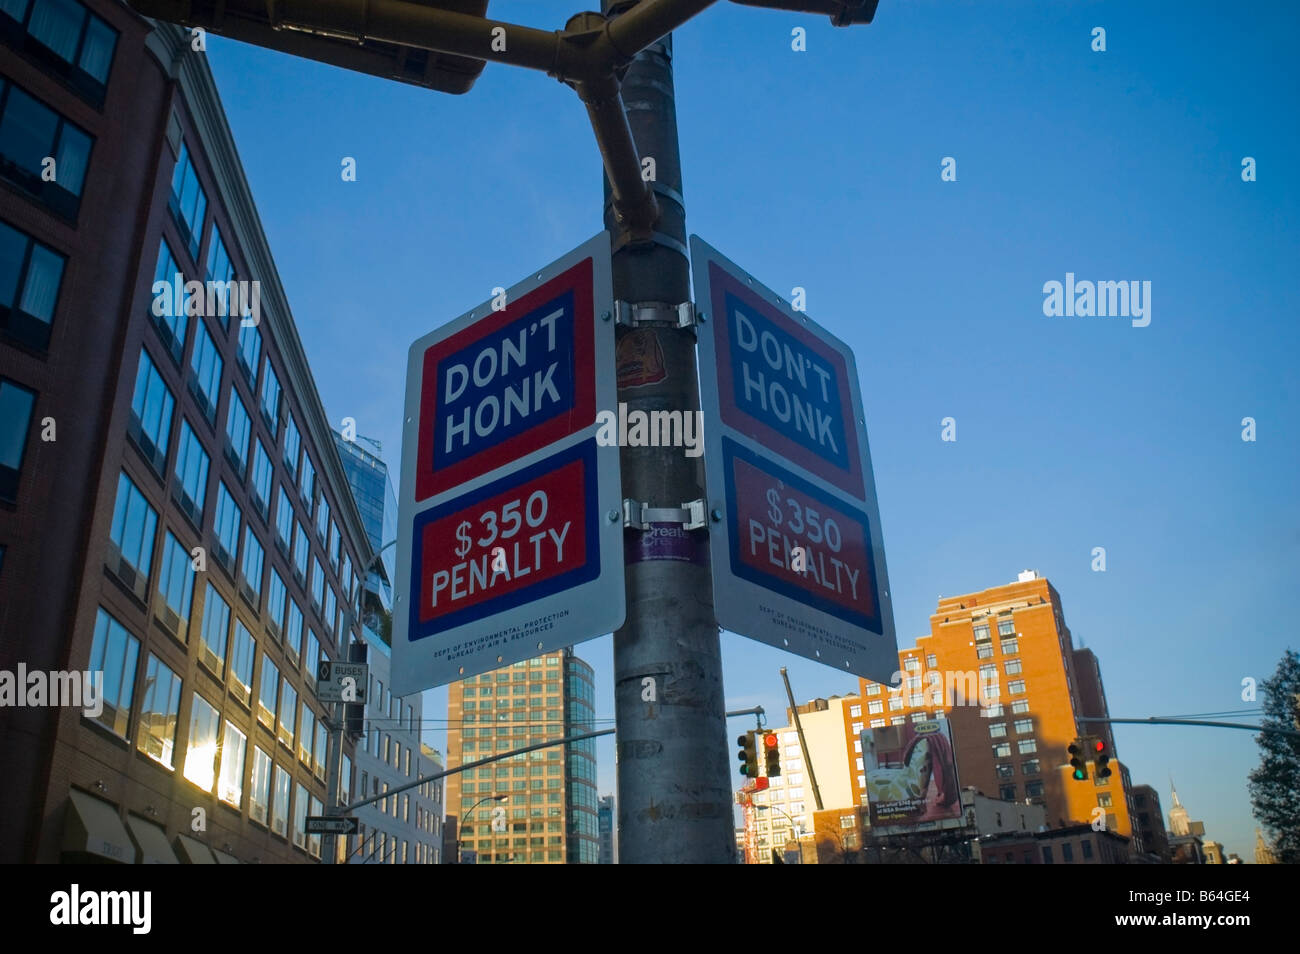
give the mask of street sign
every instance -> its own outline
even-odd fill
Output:
[[[309,834],[324,834],[351,835],[359,833],[359,819],[355,817],[325,816],[307,816],[305,832]]]
[[[368,664],[322,661],[318,664],[317,681],[317,698],[323,702],[344,702],[365,705],[368,682]]]
[[[701,406],[706,417],[706,468],[710,510],[723,516],[710,526],[715,613],[722,628],[886,684],[897,667],[897,648],[874,481],[854,355],[844,343],[745,273],[697,236],[690,237],[697,309],[705,315],[698,325]]]
[[[599,410],[617,411],[609,234],[603,232],[557,262],[413,344],[409,352],[400,498],[393,636],[392,690],[399,696],[445,684],[616,630],[624,621],[621,496],[618,443],[597,439]]]

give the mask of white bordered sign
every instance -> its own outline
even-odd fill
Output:
[[[415,342],[409,351],[404,425],[394,610],[392,688],[398,696],[442,685],[610,632],[624,623],[624,597],[619,447],[596,442],[598,411],[617,408],[609,234],[604,233],[489,301]]]
[[[706,316],[698,326],[701,405],[706,417],[705,447],[709,508],[724,517],[711,525],[710,545],[716,618],[721,627],[872,680],[888,683],[897,666],[897,647],[876,495],[855,360],[848,346],[695,236],[690,237],[697,310]]]

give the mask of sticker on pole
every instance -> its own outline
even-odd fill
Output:
[[[788,304],[694,235],[691,244],[697,308],[706,317],[698,326],[702,410],[712,425],[705,428],[709,509],[723,516],[710,526],[715,615],[723,628],[876,681],[887,682],[897,667],[897,650],[878,508],[855,361],[847,345]]]
[[[624,622],[624,598],[619,447],[596,439],[599,410],[617,408],[609,236],[603,233],[540,273],[413,344],[409,353],[393,628],[393,692],[402,695],[472,676],[615,630]]]

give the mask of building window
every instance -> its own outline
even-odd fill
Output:
[[[999,619],[997,624],[999,637],[1004,637],[1011,636],[1015,631],[1014,620],[1005,619]]]
[[[909,690],[917,690],[922,688],[922,680],[921,676],[909,676],[906,681],[906,688]]]
[[[153,286],[154,297],[151,303],[150,313],[153,317],[162,342],[178,366],[182,358],[187,333],[188,319],[184,307],[176,308],[176,296],[172,289],[178,285],[183,288],[184,281],[181,269],[165,239],[160,244]]]
[[[249,813],[251,818],[265,825],[267,823],[270,804],[271,762],[270,756],[258,746],[255,746],[250,787]]]
[[[246,473],[251,432],[251,420],[238,395],[237,390],[232,383],[228,411],[227,436],[228,441],[227,458],[242,482]]]
[[[999,790],[999,796],[1002,801],[1015,801],[1017,796],[1017,790],[1015,785],[1002,785]]]
[[[904,669],[909,672],[916,672],[921,670],[921,664],[919,658],[914,656],[905,657],[904,664]]]
[[[36,393],[7,379],[0,378],[0,499],[10,502],[16,501],[18,483],[24,457]]]
[[[278,738],[292,753],[294,740],[295,720],[297,713],[297,693],[286,676],[282,681],[280,696],[278,721],[279,725]]]
[[[240,807],[242,800],[243,777],[246,760],[247,739],[244,733],[227,719],[225,726],[222,746],[220,754],[220,774],[218,784],[218,799],[236,808]]]
[[[1005,758],[1010,757],[1011,753],[1010,743],[1003,742],[992,745],[993,754],[995,758]]]
[[[1009,682],[1009,694],[1014,695],[1026,693],[1025,680],[1013,680]]]
[[[75,220],[78,214],[81,194],[94,140],[83,130],[11,82],[0,79],[0,161],[0,176],[66,219]],[[55,160],[52,168],[46,161],[47,157]],[[54,178],[50,179],[46,173],[53,169]]]
[[[162,598],[157,614],[169,632],[182,641],[186,640],[195,576],[195,572],[190,555],[169,530],[166,534],[157,591]]]
[[[0,328],[7,337],[37,351],[46,351],[49,342],[53,318],[66,262],[66,257],[0,221]]]
[[[1014,729],[1017,734],[1028,734],[1033,732],[1033,723],[1031,719],[1020,719],[1014,721]]]
[[[871,696],[879,695],[881,691],[881,686],[877,683],[872,683],[866,686],[866,695]]]
[[[254,533],[251,525],[246,525],[241,575],[245,585],[242,588],[246,599],[254,609],[258,608],[260,597],[264,564],[264,550]]]
[[[973,633],[975,641],[986,641],[991,638],[990,629],[987,624],[973,625]]]
[[[923,703],[923,695],[920,693],[914,693],[908,697],[908,705],[914,707],[921,706]]]
[[[43,63],[63,78],[96,109],[102,106],[118,33],[114,29],[76,0],[0,0],[0,35],[14,36],[13,44],[19,47],[36,48],[57,58],[57,63],[51,62],[48,55],[40,57]]]
[[[317,510],[317,518],[316,525],[318,533],[318,538],[323,546],[327,543],[328,538],[327,533],[330,515],[330,507],[326,498],[322,494],[320,504]]]
[[[182,419],[175,468],[177,482],[172,493],[181,509],[196,529],[201,529],[206,496],[206,487],[209,465],[209,456],[186,420]]]
[[[307,628],[307,639],[304,660],[308,673],[314,676],[322,657],[319,641],[312,630]],[[315,691],[315,681],[312,677],[308,682],[308,687]]]
[[[293,530],[294,519],[292,505],[283,485],[279,485],[276,515],[276,524],[278,541],[286,557],[289,553]]]
[[[313,604],[318,614],[322,612],[324,588],[324,576],[322,567],[318,559],[312,559],[311,590],[313,598]]]
[[[92,672],[103,671],[103,711],[97,716],[84,716],[99,723],[122,738],[127,739],[128,720],[133,698],[133,689],[140,642],[133,636],[114,618],[101,608],[98,612],[88,668]]]
[[[1022,739],[1017,742],[1019,754],[1031,754],[1037,751],[1037,744],[1035,739],[1031,738],[1029,739]]]
[[[274,795],[271,827],[273,832],[283,837],[287,836],[287,828],[291,780],[289,775],[280,765],[274,765]]]
[[[306,835],[305,828],[308,809],[308,792],[303,784],[297,783],[294,802],[292,840],[294,845],[300,848],[306,848]]]
[[[992,658],[994,654],[993,646],[992,643],[984,643],[977,646],[977,658],[982,659]]]
[[[261,396],[261,407],[263,418],[274,438],[278,433],[278,417],[280,404],[281,392],[279,381],[268,359],[264,374]]]
[[[998,723],[991,723],[989,726],[989,733],[992,738],[1001,738],[1007,736],[1007,730],[1006,725],[1003,721]]]
[[[998,778],[1011,778],[1014,774],[1014,767],[1008,763],[1000,763],[996,765],[996,774]]]
[[[273,477],[273,467],[270,455],[266,450],[261,440],[257,438],[255,445],[253,473],[251,489],[254,507],[264,521],[269,515],[269,507]]]
[[[301,438],[292,413],[287,413],[286,418],[286,432],[284,452],[284,461],[287,471],[296,482],[298,469]]]
[[[165,465],[175,400],[146,350],[142,349],[136,377],[128,433],[156,474],[161,477],[165,474]]]
[[[147,593],[147,582],[151,568],[157,514],[140,491],[125,473],[119,473],[118,489],[110,535],[111,544],[108,561],[109,567],[142,601]]]
[[[334,571],[338,573],[339,565],[339,559],[341,551],[341,536],[337,524],[331,522],[328,550],[331,566]]]
[[[1013,659],[1005,661],[1004,665],[1005,671],[1008,675],[1015,675],[1022,672],[1022,661],[1019,659]]]
[[[270,572],[270,581],[268,587],[267,616],[267,628],[277,639],[283,631],[287,599],[287,589],[281,577],[273,566]]]
[[[197,325],[196,340],[191,362],[190,389],[207,421],[211,424],[215,422],[221,377],[223,368],[223,361],[218,348],[203,322],[199,321]]]
[[[275,727],[275,714],[277,710],[277,693],[280,681],[279,669],[267,655],[263,654],[261,669],[260,686],[257,717],[259,723],[274,733]]]
[[[302,641],[304,617],[301,610],[295,600],[290,596],[289,603],[289,615],[286,630],[286,646],[288,653],[295,665],[299,665],[302,648]]]
[[[323,722],[318,719],[316,724],[312,757],[312,773],[324,781],[328,747],[328,739],[327,730]]]
[[[1035,775],[1040,773],[1040,759],[1032,759],[1022,762],[1022,773],[1025,775]]]
[[[237,365],[243,373],[251,391],[256,394],[256,380],[261,347],[261,335],[256,324],[241,324],[238,338]]]
[[[138,750],[169,769],[174,769],[174,749],[181,691],[181,679],[151,653],[148,660],[141,710],[137,728],[137,746]]]
[[[862,714],[862,709],[860,705],[855,705],[850,707],[850,718],[859,718]],[[874,711],[880,711],[879,709]]]
[[[219,483],[217,511],[214,522],[214,528],[217,544],[214,554],[217,560],[233,577],[235,568],[235,556],[237,552],[241,519],[241,511],[223,481]]]
[[[1012,714],[1024,714],[1029,712],[1029,704],[1028,700],[1017,700],[1012,703],[1011,710]]]
[[[1042,846],[1042,858],[1044,864],[1050,864],[1054,863],[1052,848],[1049,844]]]
[[[1031,798],[1042,797],[1044,790],[1044,783],[1041,781],[1031,781],[1026,783],[1026,796]]]
[[[235,271],[219,229],[214,221],[209,244],[207,266],[207,278],[209,282],[218,283],[211,286],[213,303],[217,306],[217,316],[221,319],[224,328],[229,329],[230,297],[230,285],[235,277]]]
[[[315,713],[304,700],[302,706],[301,723],[298,740],[298,759],[310,769],[311,763],[311,750],[313,742],[316,720]]]
[[[200,660],[219,678],[223,676],[225,663],[230,616],[230,607],[209,581],[206,588],[201,631],[201,649]]]
[[[196,692],[192,697],[191,715],[183,775],[204,792],[212,792],[215,782],[216,759],[218,748],[218,738],[219,716],[217,710]]]
[[[207,199],[199,180],[186,144],[182,142],[181,153],[173,172],[169,205],[177,226],[186,241],[192,260],[197,261],[202,227],[206,212]]]
[[[308,514],[311,514],[314,502],[316,480],[314,467],[309,454],[304,453],[302,457],[299,487],[301,496],[306,504]]]
[[[256,645],[252,635],[241,621],[236,620],[234,644],[231,657],[230,682],[232,693],[239,702],[246,706],[250,705],[252,688],[253,671],[256,654]]]
[[[1003,639],[1000,644],[1000,650],[1003,655],[1014,655],[1018,653],[1018,640],[1015,638]]]
[[[1112,795],[1108,792],[1101,792],[1097,794],[1097,805],[1100,807],[1112,807]]]
[[[1087,840],[1081,841],[1082,856],[1085,860],[1093,858],[1093,851],[1091,842]]]
[[[305,586],[307,582],[307,572],[310,546],[307,534],[302,524],[297,524],[295,537],[294,552],[295,575],[300,583]]]

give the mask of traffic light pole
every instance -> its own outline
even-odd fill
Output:
[[[669,559],[642,546],[643,529],[627,528],[626,623],[614,635],[614,659],[619,857],[625,863],[730,863],[736,860],[720,644],[707,559]],[[668,410],[693,415],[699,408],[693,329],[679,327],[677,305],[690,302],[689,266],[673,81],[671,36],[666,36],[639,52],[620,84],[638,162],[653,158],[654,180],[648,184],[657,200],[659,218],[648,236],[619,221],[615,191],[607,178],[605,220],[613,236],[614,299],[632,303],[631,315],[666,315],[618,329],[620,352],[629,335],[637,353],[651,357],[642,367],[658,365],[661,370],[621,382],[618,397],[631,413]],[[699,460],[674,447],[625,447],[620,451],[624,498],[662,508],[678,508],[705,497]],[[623,0],[604,0],[604,13],[615,18],[637,5]]]

